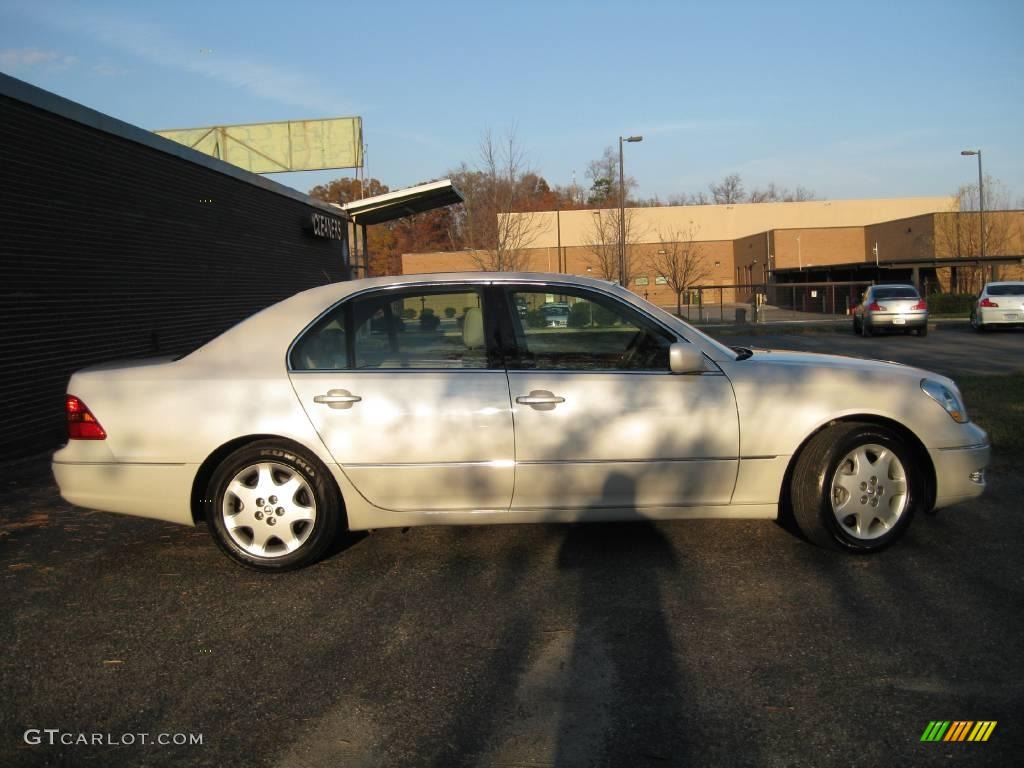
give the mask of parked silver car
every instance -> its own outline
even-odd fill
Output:
[[[71,375],[65,408],[69,443],[54,455],[53,469],[63,497],[79,506],[193,525],[204,520],[223,551],[242,564],[265,570],[292,569],[319,559],[341,531],[424,525],[778,517],[789,513],[811,541],[846,551],[875,552],[899,538],[915,514],[959,503],[983,493],[990,448],[986,433],[970,420],[955,383],[945,376],[904,365],[818,354],[729,348],[618,285],[569,275],[466,273],[371,278],[316,287],[261,311],[188,355],[97,366]],[[551,301],[571,307],[572,323],[546,328],[524,320],[518,308]],[[447,307],[465,307],[461,323],[421,322]]]
[[[978,331],[985,331],[998,326],[1024,325],[1024,282],[990,282],[985,285],[971,312],[971,325]]]
[[[926,301],[920,296],[916,288],[909,284],[882,284],[869,287],[865,292],[860,303],[853,310],[853,331],[865,337],[881,330],[913,331],[919,336],[927,336],[929,314]]]

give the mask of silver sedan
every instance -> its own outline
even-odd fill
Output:
[[[990,451],[987,434],[970,420],[955,382],[939,374],[895,364],[815,354],[728,348],[620,286],[567,275],[472,273],[375,278],[316,287],[262,311],[187,355],[96,366],[70,377],[66,412],[69,443],[54,455],[53,469],[64,498],[76,505],[192,525],[204,521],[223,551],[239,563],[266,571],[294,568],[316,561],[343,531],[398,526],[705,518],[793,518],[808,540],[849,552],[876,552],[900,537],[916,514],[981,495]],[[528,321],[554,302],[567,306],[564,326]]]
[[[860,303],[855,307],[853,315],[853,331],[866,337],[883,330],[913,331],[919,336],[927,336],[929,314],[927,304],[912,284],[882,284],[869,287],[865,292]]]
[[[979,332],[1002,326],[1017,326],[1024,325],[1024,282],[990,282],[985,285],[971,310],[971,325]]]

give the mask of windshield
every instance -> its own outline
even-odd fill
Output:
[[[1016,284],[994,285],[987,286],[987,294],[990,296],[1013,296],[1024,295],[1024,283]]]

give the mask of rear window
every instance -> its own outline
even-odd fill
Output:
[[[905,298],[910,299],[915,298],[919,298],[917,291],[911,286],[896,286],[892,287],[876,287],[873,292],[874,299],[896,299]]]
[[[1013,296],[1024,295],[1024,283],[1018,284],[994,285],[987,286],[987,294],[990,296]]]

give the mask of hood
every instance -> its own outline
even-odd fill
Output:
[[[897,362],[858,358],[819,353],[784,350],[754,349],[752,356],[740,364],[754,364],[754,368],[762,366],[805,367],[844,373],[872,376],[897,376],[915,379],[928,378],[956,386],[951,379],[938,373]]]

